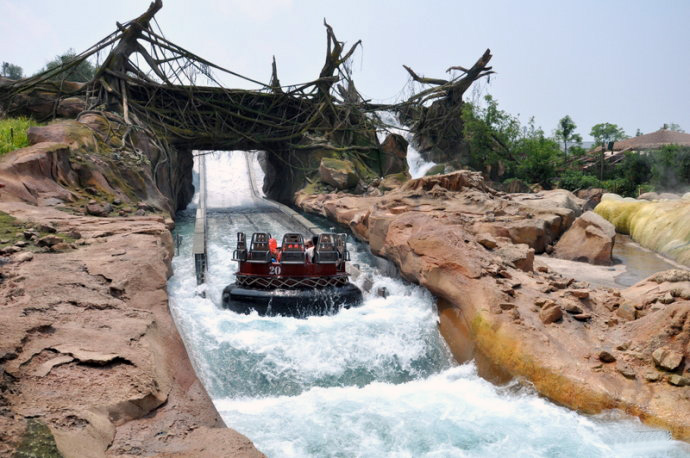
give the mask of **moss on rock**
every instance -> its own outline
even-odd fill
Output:
[[[382,179],[378,189],[386,190],[390,190],[396,188],[400,186],[412,178],[408,172],[399,172],[401,173],[392,174],[388,175]]]
[[[40,457],[44,458],[63,457],[57,447],[54,436],[48,427],[43,423],[35,419],[29,419],[27,423],[27,427],[21,442],[14,455],[15,458],[29,458]]]
[[[426,172],[425,176],[439,175],[442,174],[446,173],[445,170],[446,168],[444,164],[437,164],[433,166]]]
[[[322,158],[319,169],[320,178],[322,182],[333,186],[339,189],[345,189],[355,187],[359,181],[359,178],[355,170],[355,166],[351,161],[331,158]]]

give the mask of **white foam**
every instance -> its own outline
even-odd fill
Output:
[[[206,164],[207,196],[206,200],[208,209],[222,209],[247,205],[251,204],[252,193],[247,176],[249,172],[244,153],[240,151],[220,152],[205,152]]]
[[[216,405],[223,417],[241,432],[248,434],[268,456],[512,456],[666,456],[670,453],[682,453],[682,447],[674,448],[667,432],[651,430],[631,420],[609,424],[592,417],[586,417],[552,404],[530,393],[521,393],[511,388],[497,388],[477,376],[472,364],[448,369],[427,378],[398,384],[375,382],[362,387],[313,388],[296,396],[281,396],[259,399],[216,399]]]
[[[436,163],[424,160],[418,150],[413,146],[412,135],[408,127],[402,124],[397,117],[387,112],[379,112],[377,113],[388,126],[386,131],[378,131],[377,134],[381,143],[389,133],[395,133],[400,135],[408,141],[407,156],[408,167],[412,178],[418,178],[424,176],[428,170],[432,168]]]
[[[237,314],[217,307],[223,287],[232,281],[236,265],[230,259],[237,230],[253,231],[246,218],[234,214],[213,216],[209,224],[209,264],[207,298],[198,297],[191,251],[192,220],[180,221],[176,230],[184,236],[179,256],[173,259],[174,276],[169,280],[170,307],[196,369],[227,424],[250,437],[260,450],[271,456],[576,456],[687,456],[687,446],[669,439],[667,432],[650,429],[631,419],[587,417],[554,405],[525,389],[495,387],[477,376],[473,364],[455,365],[437,330],[437,317],[432,296],[422,288],[383,276],[366,262],[368,256],[362,246],[352,246],[353,262],[359,264],[364,276],[373,275],[375,289],[385,286],[390,296],[383,298],[368,293],[362,306],[330,316],[305,319]],[[234,187],[220,171],[224,160],[227,167],[233,159],[218,159],[222,165],[206,164],[226,186],[221,193],[235,192],[231,202],[246,202],[248,187]],[[290,230],[266,217],[260,223],[275,234]],[[239,174],[241,166],[225,172]]]

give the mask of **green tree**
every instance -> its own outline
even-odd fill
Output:
[[[664,145],[659,150],[649,154],[652,158],[652,182],[657,188],[662,189],[674,190],[679,188],[682,189],[686,188],[690,182],[690,147],[675,145]]]
[[[575,133],[576,125],[568,114],[559,121],[558,126],[555,132],[556,139],[562,142],[564,147],[564,154],[567,158],[568,152],[568,141],[579,145],[582,141],[582,138],[579,134]]]
[[[642,154],[635,152],[626,152],[623,160],[615,166],[614,175],[621,180],[621,184],[620,189],[616,192],[629,196],[636,197],[639,186],[648,182],[652,176],[652,159],[650,155],[646,154]]]
[[[0,76],[15,80],[23,78],[23,70],[20,66],[16,65],[6,62],[2,62],[0,69]]]
[[[599,144],[601,147],[599,158],[600,164],[600,180],[603,180],[604,170],[605,150],[610,142],[614,142],[623,139],[627,137],[623,129],[615,124],[609,123],[599,123],[592,127],[590,134],[595,139],[595,144]]]
[[[462,116],[463,120],[463,133],[468,149],[468,165],[476,170],[481,170],[493,175],[511,160],[511,151],[514,143],[520,135],[520,124],[517,118],[500,109],[495,99],[490,95],[485,95],[484,100],[486,105],[483,107],[467,102],[463,104]]]
[[[62,79],[71,81],[86,82],[91,80],[95,74],[96,70],[95,66],[87,60],[83,60],[77,65],[71,68],[65,73],[58,75],[57,79]],[[71,48],[63,54],[56,56],[52,61],[48,62],[41,72],[53,69],[73,61],[77,56],[74,50]]]
[[[623,129],[615,124],[607,123],[599,123],[592,127],[590,134],[595,140],[595,143],[602,145],[605,149],[609,142],[614,142],[628,137],[627,136]]]
[[[638,127],[637,129],[635,135],[637,137],[638,137],[644,134],[642,132]]]
[[[569,152],[572,158],[573,157],[579,157],[583,156],[587,153],[586,149],[579,145],[573,145],[569,148]]]
[[[539,183],[546,188],[550,188],[561,164],[561,151],[558,143],[554,140],[544,137],[543,132],[537,131],[536,135],[522,138],[516,142],[514,152],[518,159],[516,170],[517,177],[529,183]]]

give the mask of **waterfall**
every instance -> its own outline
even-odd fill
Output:
[[[408,127],[402,124],[395,115],[388,112],[377,112],[378,115],[384,123],[388,125],[387,131],[378,131],[377,135],[381,143],[389,133],[399,134],[408,141],[407,156],[407,161],[410,173],[413,178],[418,178],[424,176],[436,163],[424,160],[418,150],[413,146],[412,135]]]

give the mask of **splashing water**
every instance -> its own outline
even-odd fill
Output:
[[[198,296],[190,247],[193,218],[181,216],[177,229],[185,241],[173,261],[174,275],[169,281],[170,307],[198,374],[227,424],[250,438],[262,452],[274,457],[375,456],[417,457],[486,456],[690,456],[687,445],[670,439],[667,432],[648,428],[634,419],[584,416],[555,405],[516,384],[498,388],[478,377],[473,364],[456,365],[437,329],[437,316],[432,296],[422,288],[383,276],[371,265],[365,246],[351,243],[353,261],[374,278],[374,289],[385,286],[390,295],[384,298],[366,294],[364,305],[331,316],[302,319],[241,315],[219,308],[221,291],[232,279],[236,266],[230,259],[237,231],[269,230],[276,235],[295,228],[244,193],[247,168],[241,153],[233,151],[207,162],[209,191],[239,203],[232,213],[212,213],[209,220],[209,267],[206,299]]]
[[[418,150],[413,146],[412,135],[407,127],[400,122],[396,116],[388,112],[377,112],[382,121],[389,126],[387,131],[378,131],[377,135],[381,143],[389,133],[399,134],[408,141],[407,156],[408,167],[412,178],[418,178],[424,176],[436,163],[424,160]]]

